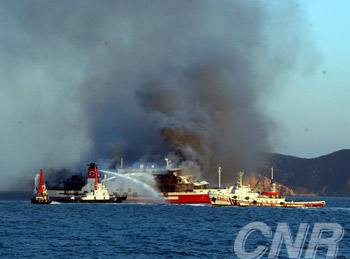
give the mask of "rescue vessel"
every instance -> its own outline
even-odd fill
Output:
[[[38,204],[49,204],[52,202],[47,192],[47,189],[43,179],[43,172],[41,169],[40,171],[39,180],[36,176],[35,180],[35,186],[34,195],[31,200],[31,203]],[[38,183],[38,179],[39,181]]]
[[[88,165],[88,169],[87,178],[85,178],[81,175],[74,175],[69,179],[65,181],[63,187],[58,185],[49,186],[48,193],[52,200],[60,202],[68,202],[91,203],[120,203],[126,200],[126,196],[121,196],[117,193],[110,194],[108,190],[102,181],[99,181],[99,174],[97,164],[93,162]]]
[[[260,193],[255,191],[251,189],[249,185],[243,185],[242,180],[244,172],[239,172],[239,181],[233,186],[225,190],[212,190],[208,192],[211,204],[217,206],[257,206],[280,207],[325,207],[325,201],[297,201],[299,202],[291,201],[286,201],[285,196],[280,195],[280,194],[276,189],[276,185],[273,179],[273,168],[271,168],[271,180],[270,187],[269,191]]]

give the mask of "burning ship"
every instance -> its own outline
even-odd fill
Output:
[[[309,202],[303,201],[298,202],[290,201],[286,201],[285,197],[280,195],[280,194],[276,189],[276,185],[273,179],[273,167],[271,170],[271,180],[270,187],[269,191],[260,193],[252,190],[249,185],[245,186],[242,182],[242,177],[244,173],[242,172],[239,173],[239,181],[233,186],[228,189],[224,190],[211,190],[208,194],[212,205],[225,206],[257,206],[280,207],[325,207],[325,201],[313,201]]]
[[[209,183],[205,181],[194,181],[191,175],[181,176],[181,169],[169,169],[166,174],[160,174],[156,175],[156,179],[160,193],[160,195],[164,197],[164,200],[168,203],[187,204],[210,203],[208,195],[209,187]]]
[[[208,195],[209,187],[209,183],[205,181],[194,181],[191,175],[181,176],[181,169],[176,168],[174,169],[161,170],[141,169],[145,175],[149,170],[155,181],[158,194],[158,198],[141,192],[143,191],[136,188],[136,189],[129,187],[124,189],[123,195],[128,197],[126,201],[128,203],[158,203],[161,201],[165,201],[166,203],[181,204],[211,204]],[[138,169],[127,169],[125,170],[130,173],[141,172]]]
[[[174,204],[210,204],[208,193],[211,190],[207,181],[198,181],[194,179],[192,175],[182,175],[181,168],[171,168],[171,161],[166,158],[166,168],[162,169],[155,169],[153,165],[152,168],[144,168],[144,164],[141,164],[139,169],[123,169],[123,166],[121,162],[121,167],[116,173],[105,171],[107,173],[120,176],[137,174],[150,176],[155,185],[154,188],[157,196],[142,193],[142,190],[136,186],[134,189],[132,186],[132,181],[129,181],[127,186],[122,187],[123,196],[127,196],[126,203],[155,203],[164,202]]]
[[[50,204],[51,202],[51,200],[48,195],[46,186],[44,183],[43,176],[43,172],[41,169],[40,171],[39,180],[36,176],[35,180],[35,186],[34,195],[31,200],[31,203],[38,204]],[[38,179],[39,181],[38,183]]]
[[[89,164],[87,178],[85,178],[81,175],[74,175],[69,179],[65,181],[63,187],[58,185],[53,186],[48,188],[48,193],[52,200],[60,202],[70,202],[93,203],[120,203],[127,198],[114,193],[110,194],[102,181],[99,180],[98,166],[93,162]]]

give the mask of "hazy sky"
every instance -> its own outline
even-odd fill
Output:
[[[270,113],[277,121],[281,129],[280,133],[283,141],[276,150],[277,152],[304,157],[315,157],[339,150],[350,148],[350,75],[349,71],[350,49],[350,2],[345,0],[330,1],[322,0],[318,1],[300,1],[301,5],[305,5],[307,14],[313,33],[312,37],[316,43],[320,57],[314,72],[305,76],[303,73],[297,73],[285,82],[281,82],[281,91],[277,93],[270,105]]]

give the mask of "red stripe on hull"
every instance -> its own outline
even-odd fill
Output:
[[[273,196],[278,196],[281,194],[278,192],[263,192],[262,195]]]
[[[233,205],[233,203],[231,198],[229,198],[229,200],[232,207]]]

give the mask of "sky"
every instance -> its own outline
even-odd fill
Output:
[[[228,171],[234,172],[256,167],[262,150],[307,158],[317,157],[342,149],[350,148],[350,118],[349,114],[350,78],[348,72],[350,19],[346,11],[350,8],[349,1],[242,1],[222,1],[220,5],[213,1],[96,1],[90,0],[64,1],[8,1],[0,1],[0,117],[1,121],[0,152],[4,175],[13,185],[26,184],[23,178],[32,180],[33,172],[40,168],[55,171],[65,168],[74,171],[91,160],[114,169],[122,155],[125,163],[163,161],[166,155],[182,166],[183,170],[198,171],[198,175],[210,181],[219,164]],[[0,189],[7,188],[1,182]]]
[[[302,1],[301,5],[305,5],[305,10],[312,29],[312,37],[315,42],[319,57],[318,63],[313,72],[307,75],[298,72],[286,81],[282,90],[276,98],[270,104],[270,113],[281,127],[281,131],[283,143],[279,143],[276,152],[308,158],[318,157],[342,149],[350,149],[350,143],[350,108],[350,75],[348,71],[350,56],[350,18],[347,11],[350,7],[350,1],[322,1]]]

